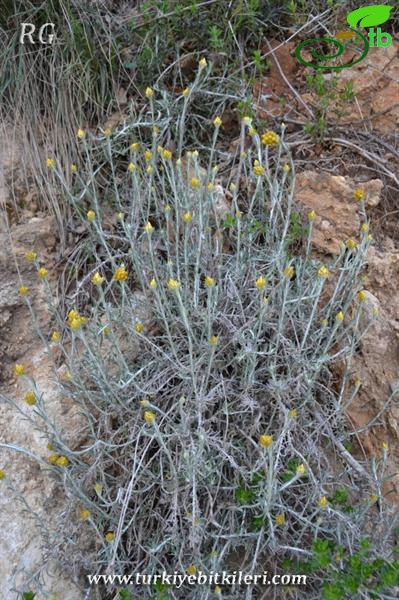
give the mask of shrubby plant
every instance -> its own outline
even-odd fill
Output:
[[[321,264],[311,252],[315,212],[302,217],[294,201],[295,168],[282,132],[258,132],[253,118],[242,116],[239,153],[222,175],[217,161],[221,119],[215,114],[211,148],[185,148],[185,112],[192,89],[185,90],[180,97],[180,117],[169,123],[166,97],[147,87],[148,111],[114,131],[107,129],[95,136],[79,129],[80,155],[73,167],[74,184],[70,187],[56,156],[47,158],[48,175],[61,184],[77,218],[87,222],[86,254],[89,258],[66,316],[58,310],[46,268],[33,249],[29,256],[47,289],[55,330],[41,333],[49,351],[67,366],[59,378],[60,392],[78,406],[83,420],[78,444],[70,445],[62,429],[49,418],[39,391],[32,380],[27,409],[37,425],[42,426],[50,445],[48,465],[65,490],[65,507],[50,551],[92,597],[111,598],[116,589],[89,591],[84,573],[151,573],[242,569],[246,572],[310,572],[307,587],[282,590],[296,598],[345,598],[349,590],[360,598],[394,598],[394,578],[376,577],[376,573],[395,570],[393,543],[395,520],[381,493],[387,449],[372,464],[354,457],[348,449],[344,410],[361,386],[350,365],[358,343],[374,321],[360,328],[367,293],[363,290],[362,271],[371,237],[364,206],[365,191],[353,192],[364,222],[357,240],[343,241],[341,253],[328,264]],[[376,531],[373,547],[367,546],[367,561],[381,561],[369,574],[344,585],[348,562],[366,547],[364,539]],[[141,589],[139,597],[212,598],[216,590],[197,586],[178,591]],[[261,589],[216,589],[227,598],[260,597]],[[205,86],[207,61],[200,61],[196,86]],[[25,365],[16,365],[16,375],[27,378]],[[344,363],[344,376],[340,381],[335,366]],[[298,215],[307,222],[298,228]]]

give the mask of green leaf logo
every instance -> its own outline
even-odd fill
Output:
[[[355,28],[358,27],[368,27],[377,26],[385,22],[389,19],[392,6],[384,5],[372,5],[357,9],[348,14],[347,19],[349,25]]]

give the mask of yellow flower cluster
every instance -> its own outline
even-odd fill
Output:
[[[22,296],[26,296],[29,292],[29,288],[26,286],[21,286],[18,291],[19,295]]]
[[[170,278],[167,285],[169,290],[171,291],[175,291],[179,289],[180,285],[179,281],[175,279],[171,278]]]
[[[365,190],[362,188],[357,188],[354,192],[354,194],[353,194],[356,201],[360,202],[361,201],[365,198]]]
[[[73,309],[69,311],[67,319],[68,324],[71,330],[76,331],[78,331],[81,327],[87,323],[88,319],[87,317],[84,317],[79,314],[76,310]]]
[[[89,221],[93,221],[95,219],[96,215],[95,211],[93,210],[89,210],[86,215],[86,216]]]
[[[34,392],[32,391],[28,391],[30,392],[27,392],[24,398],[25,402],[30,406],[32,406],[36,404],[36,396]]]
[[[14,372],[16,376],[21,376],[25,374],[25,369],[23,365],[19,363],[17,363],[14,368]]]
[[[325,266],[321,266],[318,271],[318,276],[321,278],[328,278],[330,274],[329,269]]]
[[[254,163],[253,172],[256,177],[259,177],[263,175],[265,171],[263,166],[261,165],[260,165],[259,161],[255,161]]]
[[[267,131],[262,135],[261,140],[262,144],[266,146],[274,146],[278,145],[280,140],[279,135],[272,131]]]
[[[267,279],[265,277],[261,276],[256,279],[255,285],[258,290],[262,290],[266,287],[267,283]]]
[[[190,181],[190,186],[195,189],[195,188],[199,188],[201,184],[200,180],[196,177],[192,177]]]
[[[292,266],[288,266],[284,269],[283,273],[284,277],[288,279],[292,279],[295,273],[294,267]]]
[[[99,272],[95,272],[91,278],[91,280],[92,284],[98,286],[102,284],[104,282],[105,278],[102,276],[101,276]]]
[[[40,267],[38,270],[38,277],[43,280],[47,278],[48,274],[48,270],[44,267]]]
[[[37,258],[37,253],[33,251],[28,251],[25,255],[26,260],[31,263],[35,262]]]
[[[214,278],[210,277],[211,276],[206,276],[204,281],[204,285],[209,288],[214,286],[215,285],[215,281]]]
[[[122,282],[126,281],[128,278],[128,272],[124,266],[125,265],[122,265],[116,269],[113,275],[113,279],[117,281]]]
[[[50,464],[61,467],[65,467],[68,466],[69,462],[68,458],[62,455],[54,454],[50,456],[48,460],[49,460]]]
[[[144,412],[144,419],[147,424],[152,424],[155,420],[155,415],[152,411],[148,411],[148,410]]]
[[[273,442],[273,438],[271,435],[263,434],[259,437],[259,445],[263,448],[268,448]]]

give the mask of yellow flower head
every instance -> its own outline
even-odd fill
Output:
[[[137,168],[136,164],[132,162],[131,161],[128,165],[128,171],[130,172],[134,172]]]
[[[361,384],[361,380],[358,378],[357,378],[354,383],[356,388],[360,388]]]
[[[149,150],[145,150],[144,155],[145,160],[148,162],[152,160],[153,156],[152,152]]]
[[[369,224],[367,223],[363,223],[361,226],[361,230],[362,232],[367,234],[368,232],[369,234]]]
[[[330,274],[330,273],[327,267],[323,266],[321,266],[318,271],[318,276],[321,278],[328,278]]]
[[[97,286],[102,284],[104,282],[105,278],[102,276],[101,276],[99,272],[95,272],[91,278],[91,280],[92,284],[97,285]]]
[[[26,286],[21,286],[18,291],[19,295],[22,296],[26,296],[29,292],[29,288]]]
[[[77,165],[73,163],[70,166],[71,172],[73,173],[77,173],[78,169]]]
[[[153,278],[152,278],[149,284],[150,288],[153,290],[157,288],[157,281]]]
[[[238,219],[242,218],[243,214],[243,212],[239,210],[237,210],[235,214]]]
[[[64,467],[68,466],[69,462],[68,458],[62,455],[58,457],[55,463],[56,465],[60,467]]]
[[[222,589],[219,585],[216,585],[214,589],[214,593],[218,595],[221,595]]]
[[[190,186],[193,188],[199,188],[201,184],[200,180],[196,177],[192,177],[190,181]]]
[[[138,142],[134,142],[130,144],[130,150],[134,152],[138,150],[139,146],[139,143]]]
[[[116,269],[113,275],[113,279],[117,281],[122,282],[126,281],[128,278],[128,272],[124,266],[122,265]]]
[[[273,442],[273,438],[271,435],[263,434],[259,437],[259,445],[263,448],[267,448],[271,446]]]
[[[170,150],[166,149],[165,148],[162,152],[162,155],[163,159],[167,161],[170,160],[172,156],[172,152]]]
[[[284,269],[283,273],[284,277],[291,280],[294,275],[295,271],[293,266],[288,266]]]
[[[33,251],[28,251],[25,255],[26,260],[31,263],[35,262],[35,261],[37,258],[37,253]]]
[[[381,445],[382,450],[385,452],[387,452],[389,449],[389,445],[385,440]]]
[[[48,460],[50,464],[55,465],[58,459],[59,459],[59,455],[57,454],[53,454],[49,456]]]
[[[335,318],[336,322],[341,323],[344,319],[344,313],[341,311],[340,311],[336,314]]]
[[[47,168],[49,168],[50,169],[55,167],[55,160],[52,158],[47,158],[46,163]]]
[[[294,409],[290,409],[288,412],[288,416],[291,418],[296,418],[297,416],[297,411],[294,407]]]
[[[306,473],[306,469],[304,464],[302,463],[297,467],[296,471],[297,475],[301,476],[305,474]]]
[[[207,190],[209,191],[213,191],[215,187],[214,183],[210,182],[209,182],[207,186]]]
[[[197,572],[197,567],[193,564],[192,564],[188,566],[186,570],[188,575],[195,575]]]
[[[85,509],[84,509],[80,511],[80,515],[79,515],[81,520],[83,521],[87,520],[90,516],[90,514],[89,510]]]
[[[257,133],[255,128],[252,125],[248,130],[249,135],[252,137],[254,137],[256,134]]]
[[[308,220],[310,221],[314,221],[316,217],[317,216],[315,211],[314,210],[310,210],[312,211],[309,211],[307,217],[308,215]]]
[[[152,173],[154,169],[153,169],[152,165],[148,165],[146,169],[146,171],[149,175],[150,174]]]
[[[360,290],[357,295],[359,301],[362,302],[366,300],[367,296],[367,292],[364,290]]]
[[[61,338],[61,333],[58,331],[53,331],[51,337],[51,341],[55,342],[59,342]]]
[[[32,391],[28,391],[30,392],[27,392],[24,398],[25,402],[30,406],[32,406],[36,404],[36,396],[34,392]]]
[[[284,513],[280,513],[276,515],[275,520],[276,524],[279,526],[281,526],[285,524],[286,520]]]
[[[75,310],[73,309],[68,312],[68,321],[70,322],[74,319],[76,318],[80,318],[80,316],[78,312]]]
[[[153,98],[154,94],[154,92],[152,88],[151,87],[147,87],[145,91],[145,96],[150,99]]]
[[[263,166],[259,164],[258,164],[253,167],[253,172],[256,177],[259,177],[263,175],[265,171]]]
[[[144,412],[144,419],[147,424],[152,424],[155,420],[155,414],[151,411],[148,410]]]
[[[175,291],[179,289],[180,285],[179,281],[175,279],[171,278],[170,278],[167,285],[169,290],[171,291]]]
[[[69,320],[69,325],[71,330],[76,331],[77,331],[82,327],[83,323],[83,321],[81,317],[80,316]]]
[[[105,534],[105,538],[107,542],[111,542],[113,541],[115,537],[115,533],[111,531],[109,531]]]
[[[184,97],[188,97],[190,93],[190,89],[191,88],[187,87],[183,90],[182,94]]]
[[[262,290],[266,287],[267,283],[267,279],[265,277],[261,276],[256,279],[255,285],[258,290]]]
[[[284,173],[288,173],[290,170],[290,165],[287,163],[285,163],[282,168]]]
[[[144,325],[140,322],[139,322],[134,325],[135,332],[136,331],[138,333],[142,333],[144,329]]]
[[[86,134],[84,130],[80,128],[79,128],[77,132],[77,135],[78,139],[83,140],[86,136]]]
[[[356,241],[352,239],[348,239],[346,243],[346,247],[351,250],[353,250],[357,249],[358,245]]]
[[[214,118],[213,123],[216,128],[220,127],[222,124],[222,119],[218,116]]]
[[[149,222],[148,221],[144,227],[144,231],[148,234],[151,234],[154,230],[154,229],[153,225]]]
[[[102,492],[103,487],[101,483],[100,482],[96,482],[94,486],[94,488],[97,494],[101,494]]]
[[[6,475],[6,471],[4,469],[0,469],[0,480],[3,480],[4,479]]]
[[[14,368],[14,372],[16,376],[21,376],[25,374],[25,369],[23,365],[19,363],[17,363]]]
[[[328,500],[326,496],[321,496],[318,502],[318,506],[323,509],[327,508],[328,506]]]
[[[218,341],[218,336],[214,335],[212,335],[209,340],[209,344],[212,346],[216,346],[217,345],[219,340]]]
[[[355,200],[360,202],[361,201],[365,198],[365,190],[362,188],[357,188],[354,192],[354,196]]]
[[[192,213],[189,211],[188,211],[184,213],[183,217],[183,221],[186,223],[188,223],[192,221],[193,219]]]
[[[262,144],[266,146],[277,146],[280,140],[279,135],[272,131],[267,131],[262,135],[261,140]]]
[[[206,68],[207,64],[207,61],[205,57],[204,57],[200,59],[198,65],[199,63],[199,68],[201,69]]]
[[[215,285],[215,281],[214,278],[210,277],[211,276],[206,276],[204,282],[205,286],[209,288],[209,287],[213,287]]]
[[[112,132],[111,128],[107,127],[106,129],[105,127],[103,134],[104,132],[104,136],[108,138],[109,137],[111,136]]]
[[[248,126],[250,126],[252,122],[252,118],[249,116],[244,116],[243,119],[243,123]]]
[[[42,267],[38,269],[38,277],[43,280],[47,278],[48,274],[48,270],[44,267]]]
[[[89,210],[86,215],[86,216],[89,221],[93,221],[95,219],[96,215],[95,211],[93,210]]]

